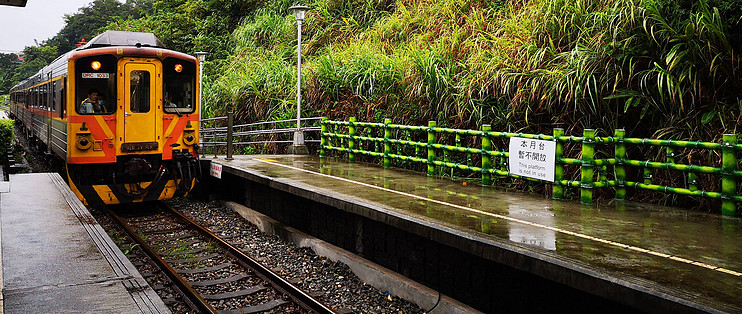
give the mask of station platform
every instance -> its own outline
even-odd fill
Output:
[[[171,313],[167,307],[118,248],[57,173],[38,173],[11,175],[9,191],[0,194],[0,246],[2,250],[2,311],[6,313]]]
[[[742,220],[673,208],[628,202],[586,205],[570,201],[558,201],[536,195],[429,177],[419,173],[329,158],[322,161],[316,156],[266,156],[234,156],[234,160],[228,161],[222,156],[209,159],[215,174],[206,179],[208,184],[226,193],[236,194],[246,189],[242,202],[253,208],[263,206],[269,212],[294,196],[306,201],[293,201],[280,215],[292,210],[306,220],[314,219],[309,213],[324,204],[445,245],[456,250],[419,248],[414,245],[401,245],[406,239],[386,239],[387,245],[413,252],[413,259],[424,260],[408,271],[412,276],[444,285],[446,278],[426,275],[426,271],[442,271],[445,262],[426,262],[426,255],[437,254],[442,261],[451,258],[444,252],[461,252],[504,266],[486,274],[470,275],[468,286],[505,293],[511,288],[520,291],[512,296],[525,304],[554,293],[566,298],[570,295],[551,290],[542,291],[514,278],[501,276],[496,272],[505,268],[532,275],[606,300],[606,305],[617,304],[636,310],[651,312],[742,312]],[[371,255],[367,237],[351,244]],[[483,305],[484,309],[501,309],[505,312],[518,309],[503,304]],[[369,233],[359,228],[353,229],[354,219],[348,219],[346,233]],[[451,266],[450,272],[457,271],[456,267],[477,266],[473,263]],[[249,182],[235,188],[238,179]],[[456,286],[459,277],[450,280]],[[387,264],[403,263],[398,260]]]

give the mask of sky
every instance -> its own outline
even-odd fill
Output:
[[[64,26],[64,15],[76,13],[80,7],[86,6],[94,0],[27,0],[27,7],[0,6],[0,53],[19,52],[23,50],[25,46],[31,46],[35,45],[34,38],[40,43],[56,35]]]

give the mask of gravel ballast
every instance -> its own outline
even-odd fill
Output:
[[[362,281],[342,262],[334,262],[324,257],[319,256],[310,249],[297,247],[282,240],[278,236],[265,234],[229,208],[216,201],[206,203],[184,199],[176,199],[168,201],[174,207],[195,221],[203,225],[238,248],[246,252],[277,273],[311,294],[327,305],[342,313],[424,313],[419,307],[386,292],[378,290]]]

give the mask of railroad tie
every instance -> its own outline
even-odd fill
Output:
[[[166,259],[166,263],[167,262],[171,264],[177,264],[193,262],[201,262],[205,261],[221,256],[221,255],[217,253],[213,253],[205,256],[200,256],[182,259]]]
[[[288,301],[280,299],[276,299],[278,300],[274,300],[258,305],[245,307],[241,309],[234,310],[218,311],[218,313],[223,314],[231,314],[252,313],[256,313],[268,311],[286,303]]]
[[[253,294],[267,289],[267,287],[260,285],[256,285],[242,290],[236,291],[217,294],[202,294],[202,297],[207,300],[219,300],[233,298],[240,297]]]
[[[210,267],[206,267],[191,269],[177,269],[176,272],[180,274],[195,274],[209,272],[215,271],[230,267],[231,266],[235,264],[229,263],[224,263],[214,266]]]
[[[236,275],[229,277],[211,280],[199,281],[190,281],[188,282],[190,286],[197,287],[202,287],[215,285],[220,284],[235,282],[245,278],[251,277],[250,275],[244,274],[238,274],[240,275]]]

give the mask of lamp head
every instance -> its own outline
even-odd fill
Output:
[[[291,9],[293,11],[294,17],[295,17],[297,21],[302,21],[305,17],[305,13],[309,8],[305,6],[293,6],[288,9]]]
[[[208,52],[204,52],[200,51],[201,52],[196,52],[195,54],[199,62],[204,62],[207,54],[208,54]]]

